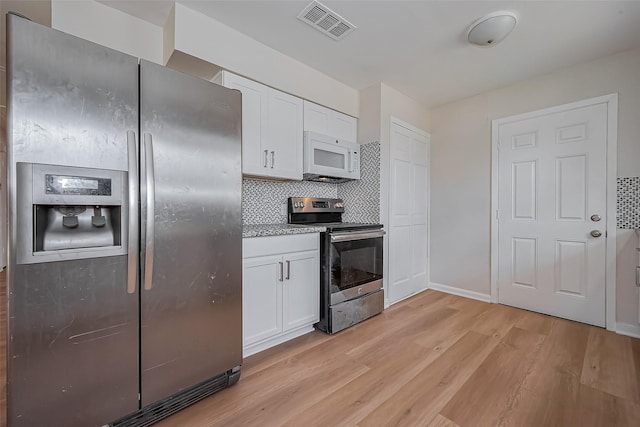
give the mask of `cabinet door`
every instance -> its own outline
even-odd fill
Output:
[[[267,145],[263,144],[263,148],[268,148],[268,176],[289,179],[302,180],[302,172],[303,122],[303,105],[301,99],[269,88]]]
[[[316,323],[319,319],[319,278],[320,274],[319,267],[319,255],[318,251],[306,251],[293,254],[289,254],[284,257],[285,263],[283,289],[284,322],[283,329],[286,330],[299,326],[312,323]]]
[[[268,87],[247,79],[225,72],[223,75],[223,85],[226,87],[239,90],[242,94],[242,168],[243,174],[254,175],[264,175],[267,171],[267,161],[265,153],[266,147],[262,147],[263,137],[267,128]]]
[[[332,110],[322,106],[304,100],[304,131],[310,131],[332,136],[330,123]]]
[[[317,104],[305,100],[304,105],[304,131],[310,131],[315,132],[351,142],[357,142],[357,119],[347,115]]]
[[[243,347],[249,345],[277,334],[282,331],[282,288],[280,279],[281,265],[282,258],[278,256],[267,256],[256,258],[246,259],[243,263]]]
[[[332,110],[332,119],[330,122],[330,135],[334,136],[340,139],[353,142],[357,142],[357,119],[353,117]]]

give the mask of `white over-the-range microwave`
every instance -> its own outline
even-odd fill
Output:
[[[333,137],[309,131],[305,131],[303,153],[304,157],[303,174],[303,180],[338,183],[356,179],[360,179],[360,146],[355,142],[346,141]]]

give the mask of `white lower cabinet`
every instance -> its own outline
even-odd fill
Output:
[[[319,320],[319,237],[318,233],[293,235],[247,238],[243,239],[243,353],[245,357],[309,332],[313,330],[313,324]]]

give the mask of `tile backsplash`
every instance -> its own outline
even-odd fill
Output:
[[[348,222],[380,223],[380,142],[372,142],[370,143],[361,145],[361,179],[344,183],[338,185],[338,198],[344,199],[345,203],[345,211],[343,215],[343,221]]]
[[[376,142],[361,145],[361,179],[340,184],[323,183],[308,181],[273,181],[244,178],[242,188],[242,219],[244,225],[265,224],[278,224],[287,222],[286,205],[287,197],[308,197],[343,198],[345,202],[345,212],[343,216],[343,221],[379,223],[380,172],[380,144]]]
[[[636,229],[640,228],[640,177],[626,177],[617,179],[617,229]]]
[[[308,181],[267,181],[244,178],[242,189],[242,208],[243,224],[270,224],[287,223],[286,203],[288,197],[314,197],[337,198],[337,184],[323,183]]]

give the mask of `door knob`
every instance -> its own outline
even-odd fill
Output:
[[[592,230],[590,233],[592,237],[598,238],[599,237],[602,235],[602,232],[598,230]]]
[[[590,218],[593,222],[597,222],[601,220],[601,219],[600,215],[595,214],[590,217]]]

